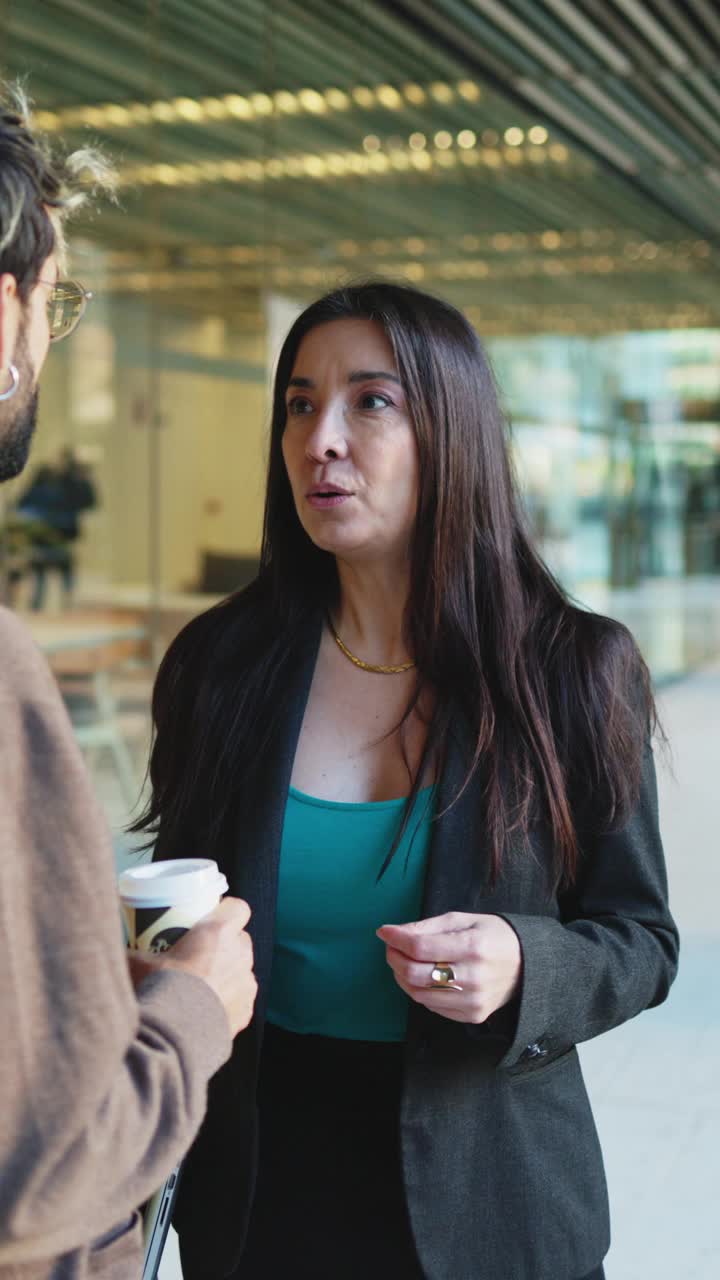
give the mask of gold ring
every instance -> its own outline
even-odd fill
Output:
[[[433,964],[430,976],[430,988],[441,990],[450,990],[463,991],[462,986],[457,982],[455,972],[453,967],[449,962],[443,961],[438,961]]]

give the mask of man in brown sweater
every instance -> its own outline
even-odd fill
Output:
[[[208,1079],[229,1056],[232,1037],[250,1021],[256,991],[245,903],[229,899],[162,958],[135,959],[131,978],[121,937],[111,845],[52,676],[17,617],[0,608],[0,1280],[139,1280],[142,1238],[135,1207],[149,1197],[186,1151],[204,1115]],[[51,340],[68,336],[85,307],[81,288],[57,282],[62,259],[62,218],[74,201],[69,186],[72,168],[52,163],[23,112],[0,102],[0,480],[17,476],[26,462],[36,417],[38,376]],[[84,152],[77,166],[100,171],[100,162]]]

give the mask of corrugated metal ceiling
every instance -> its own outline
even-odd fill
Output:
[[[111,247],[110,284],[116,290],[191,290],[206,305],[251,308],[264,285],[306,297],[341,275],[377,270],[404,275],[457,300],[487,332],[720,324],[720,10],[709,0],[513,0],[332,0],[223,1],[127,0],[97,5],[86,0],[6,0],[0,11],[0,64],[5,75],[27,72],[42,122],[76,142],[99,137],[119,161],[123,209],[109,210],[83,230]]]

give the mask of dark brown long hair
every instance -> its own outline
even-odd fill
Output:
[[[241,788],[250,797],[267,745],[282,719],[284,678],[293,664],[293,642],[305,620],[333,606],[338,586],[334,557],[315,546],[299,523],[282,455],[286,391],[302,338],[315,327],[342,318],[366,318],[380,325],[392,345],[417,439],[420,481],[405,629],[419,676],[408,714],[424,687],[435,695],[423,761],[413,780],[406,821],[429,758],[442,760],[453,719],[463,717],[472,744],[463,787],[475,777],[482,786],[496,877],[511,836],[526,835],[534,822],[546,823],[556,857],[555,878],[572,881],[584,833],[617,827],[627,817],[638,791],[643,744],[656,716],[648,673],[631,634],[619,623],[575,607],[533,548],[513,476],[506,427],[489,363],[477,335],[461,313],[447,303],[404,285],[374,280],[338,289],[310,305],[294,323],[283,345],[276,370],[260,576],[253,585],[192,622],[171,645],[158,674],[153,705],[156,735],[151,761],[152,799],[134,829],[158,833],[166,848],[183,848],[188,831],[202,833],[204,844],[226,838]]]

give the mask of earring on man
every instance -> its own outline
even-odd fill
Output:
[[[0,402],[4,402],[10,400],[15,394],[19,386],[20,376],[18,370],[15,365],[10,364],[9,369],[11,384],[8,390],[0,394]]]

